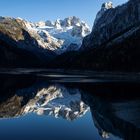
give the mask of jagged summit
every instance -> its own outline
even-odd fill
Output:
[[[102,9],[104,10],[113,8],[113,4],[110,0],[109,2],[106,2],[102,4]]]
[[[88,25],[85,22],[81,21],[80,20],[80,19],[74,16],[73,17],[69,17],[64,19],[64,20],[57,19],[56,21],[52,22],[53,21],[40,22],[33,24],[35,25],[33,29],[35,31],[39,34],[45,43],[42,43],[42,46],[45,46],[46,43],[49,43],[49,49],[52,50],[58,54],[60,54],[66,51],[74,50],[78,50],[80,47],[82,43],[83,38],[90,33],[90,29]],[[73,43],[73,48],[72,46]]]
[[[88,25],[83,21],[82,21],[78,18],[74,16],[66,18],[64,20],[58,19],[55,21],[54,22],[49,20],[45,21],[41,21],[36,23],[32,23],[24,20],[20,18],[17,19],[20,20],[24,23],[24,24],[29,33],[36,39],[38,43],[42,48],[50,50],[58,54],[60,54],[67,51],[74,50],[78,50],[80,47],[82,43],[83,38],[90,33],[90,29]]]
[[[64,20],[58,19],[55,21],[46,20],[48,21],[42,21],[35,23],[36,26],[41,27],[45,26],[58,27],[65,27],[76,26],[74,25],[80,26],[81,23],[85,23],[83,22],[81,22],[80,19],[74,16],[66,18]]]
[[[113,4],[110,0],[109,2],[106,2],[102,4],[101,9],[98,13],[97,12],[96,18],[94,22],[94,25],[96,25],[98,21],[107,10],[114,8]]]

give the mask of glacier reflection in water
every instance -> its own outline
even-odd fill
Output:
[[[140,92],[139,87],[139,83],[131,83],[121,82],[111,83],[113,82],[88,83],[84,82],[80,83],[66,82],[55,82],[45,77],[41,76],[37,76],[30,74],[9,74],[0,74],[0,124],[1,122],[0,129],[1,134],[0,138],[5,140],[14,139],[28,139],[32,139],[36,140],[43,139],[55,140],[57,139],[78,140],[76,139],[85,140],[100,140],[106,138],[112,140],[117,140],[121,139],[128,140],[138,140],[140,136],[140,103],[139,94]],[[60,81],[62,79],[56,79]]]

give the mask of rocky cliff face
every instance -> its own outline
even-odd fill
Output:
[[[81,52],[76,53],[78,52],[64,54],[57,58],[57,61],[55,67],[67,68],[82,69],[90,69],[104,71],[139,71],[140,69],[140,62],[139,64],[140,56],[140,45],[139,47],[140,41],[140,1],[138,0],[131,0],[126,3],[122,5],[115,8],[114,8],[112,3],[111,2],[103,4],[101,9],[98,13],[92,30],[92,33],[84,38],[83,43],[81,48]]]
[[[131,0],[127,2],[127,3],[120,6],[118,6],[114,8],[112,3],[107,3],[103,4],[101,9],[98,13],[96,17],[92,31],[92,33],[84,39],[82,47],[83,51],[84,49],[88,49],[98,47],[103,45],[110,46],[115,43],[123,41],[126,38],[130,36],[139,29],[140,17],[140,1],[136,0]]]

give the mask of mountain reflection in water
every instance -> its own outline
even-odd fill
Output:
[[[108,138],[112,140],[124,139],[125,140],[139,140],[140,134],[140,100],[139,95],[140,91],[139,87],[139,83],[131,83],[121,82],[111,83],[113,82],[103,83],[79,83],[65,82],[61,83],[55,82],[51,82],[45,77],[37,77],[33,75],[28,75],[0,74],[0,118],[1,118],[0,122],[5,121],[11,119],[20,119],[20,117],[25,117],[32,113],[43,116],[51,116],[55,118],[61,118],[65,120],[73,122],[85,116],[90,112],[92,116],[92,122],[90,125],[94,126],[96,129],[86,130],[89,131],[98,131],[97,135],[101,135],[96,137],[94,132],[93,133],[92,137],[85,138],[83,137],[79,137],[80,129],[76,131],[78,135],[71,138],[75,139],[79,138],[85,140]],[[63,133],[65,133],[65,129],[62,128]],[[84,131],[85,135],[88,132]],[[65,139],[62,136],[61,140]],[[48,138],[51,140],[54,138]],[[26,135],[26,132],[23,133]]]

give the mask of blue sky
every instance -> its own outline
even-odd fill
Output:
[[[103,2],[110,1],[108,0],[2,0],[0,3],[0,14],[1,16],[5,16],[20,17],[30,21],[35,22],[42,20],[54,20],[59,18],[62,19],[69,16],[76,16],[85,21],[91,26],[92,26],[94,19]],[[119,4],[121,4],[127,1],[128,0],[112,0],[115,6]]]

